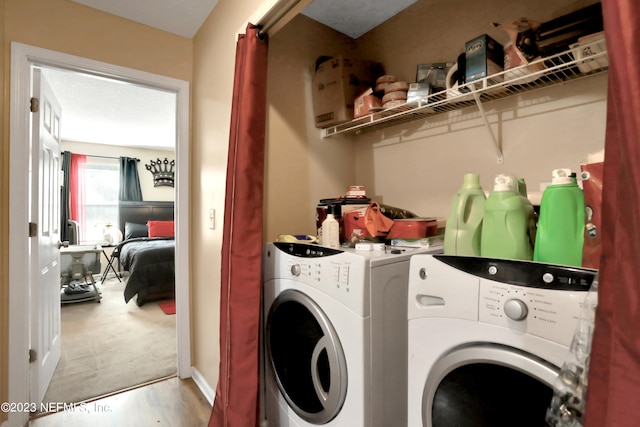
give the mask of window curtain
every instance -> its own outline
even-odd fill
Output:
[[[70,195],[69,199],[70,219],[77,221],[79,224],[79,233],[81,237],[87,235],[86,222],[86,155],[70,153],[70,164],[69,183]]]
[[[599,276],[599,291],[589,370],[589,384],[587,393],[585,427],[627,427],[638,426],[640,422],[640,332],[640,236],[640,130],[640,44],[640,3],[636,0],[603,0],[602,4],[609,61],[608,103],[603,186],[602,217],[602,254]]]
[[[138,159],[127,157],[120,157],[120,181],[119,200],[124,201],[143,201],[138,171]]]
[[[68,150],[61,153],[62,161],[63,180],[61,184],[60,207],[60,241],[69,241],[70,237],[68,223],[70,216],[70,172],[71,154]]]
[[[227,169],[224,222],[222,250],[220,326],[220,349],[221,355],[218,384],[209,426],[224,427],[252,427],[257,425],[258,419],[261,275],[264,164],[266,116],[267,56],[267,42],[258,38],[258,28],[249,24],[245,35],[238,36]]]

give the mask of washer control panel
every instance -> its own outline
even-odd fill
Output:
[[[596,270],[527,261],[464,256],[434,255],[436,259],[456,269],[473,275],[477,277],[500,282],[534,288],[569,291],[588,291],[596,276]]]
[[[267,245],[268,257],[275,257],[275,262],[265,263],[264,280],[276,279],[289,279],[315,288],[348,306],[359,315],[368,315],[369,306],[365,302],[368,296],[366,262],[365,258],[343,250],[307,244],[275,242]]]
[[[586,301],[588,292],[596,276],[596,271],[592,270],[525,261],[492,259],[476,257],[460,257],[433,255],[447,264],[475,276],[479,281],[478,320],[484,322],[501,326],[538,336],[569,346],[579,319],[585,309],[595,309],[596,301]]]

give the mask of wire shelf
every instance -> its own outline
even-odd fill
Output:
[[[322,129],[322,137],[326,138],[341,134],[356,134],[387,127],[473,106],[478,106],[484,115],[483,104],[496,100],[602,73],[608,70],[608,57],[604,37],[591,37],[590,40],[574,44],[569,50],[547,57],[539,59],[528,64],[507,70],[473,82],[462,85],[455,89],[450,89],[429,95],[418,102],[407,103],[367,115],[347,122]]]

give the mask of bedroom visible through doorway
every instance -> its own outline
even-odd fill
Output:
[[[31,67],[53,67],[73,71],[89,73],[175,93],[177,94],[177,105],[175,110],[177,143],[176,148],[176,213],[176,233],[176,306],[177,373],[182,378],[190,377],[190,339],[188,317],[189,306],[188,297],[188,249],[188,226],[189,208],[188,191],[180,191],[180,187],[189,188],[188,164],[189,150],[188,122],[189,108],[189,86],[188,82],[99,62],[13,42],[12,46],[11,99],[29,99]],[[28,290],[18,284],[24,283],[24,271],[30,271],[28,246],[20,239],[13,239],[15,243],[10,259],[9,344],[10,361],[9,372],[9,396],[12,401],[29,401],[29,394],[25,379],[29,377],[28,362],[19,356],[28,351],[27,331],[30,323],[30,314],[24,303],[28,300]],[[28,214],[20,201],[24,199],[24,188],[28,188],[28,169],[29,158],[28,147],[22,142],[29,139],[29,114],[21,114],[17,102],[11,105],[11,126],[10,145],[11,159],[10,230],[21,230]],[[10,423],[23,421],[28,414],[9,414]]]
[[[60,101],[63,111],[63,124],[61,150],[67,152],[73,166],[71,178],[66,180],[71,204],[70,218],[78,224],[80,245],[101,245],[104,252],[100,258],[101,270],[93,273],[96,281],[102,278],[116,244],[123,240],[124,230],[119,230],[120,156],[138,158],[138,175],[143,184],[147,184],[143,160],[167,155],[175,159],[175,123],[167,127],[172,137],[153,141],[142,141],[132,148],[130,134],[155,134],[155,121],[164,115],[163,122],[177,118],[165,112],[175,111],[175,94],[163,92],[156,96],[153,88],[143,88],[99,77],[53,68],[44,68],[43,72]],[[138,307],[135,299],[126,303],[123,296],[128,276],[126,271],[122,276],[108,275],[97,283],[102,296],[99,306],[92,301],[69,303],[72,299],[65,298],[61,308],[62,355],[44,398],[45,403],[62,401],[75,402],[84,401],[176,374],[176,338],[175,317],[167,318],[155,301]],[[156,188],[144,185],[143,199],[175,201],[173,188]],[[146,112],[138,115],[137,108],[129,108],[133,100],[144,97],[148,100]],[[153,106],[149,104],[166,102],[167,106]],[[155,112],[151,119],[146,115]],[[145,357],[152,352],[153,358]]]

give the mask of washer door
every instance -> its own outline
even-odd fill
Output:
[[[559,372],[558,368],[532,355],[524,353],[516,349],[492,344],[483,344],[462,347],[443,356],[430,370],[423,394],[423,425],[429,427],[514,427],[538,427],[546,425],[545,416],[553,395],[553,384]]]
[[[304,420],[313,424],[325,424],[334,418],[340,411],[345,401],[347,388],[347,372],[345,356],[338,336],[325,313],[311,298],[301,292],[293,290],[284,290],[274,301],[269,311],[266,326],[266,339],[267,353],[276,380],[281,393],[295,413]]]

